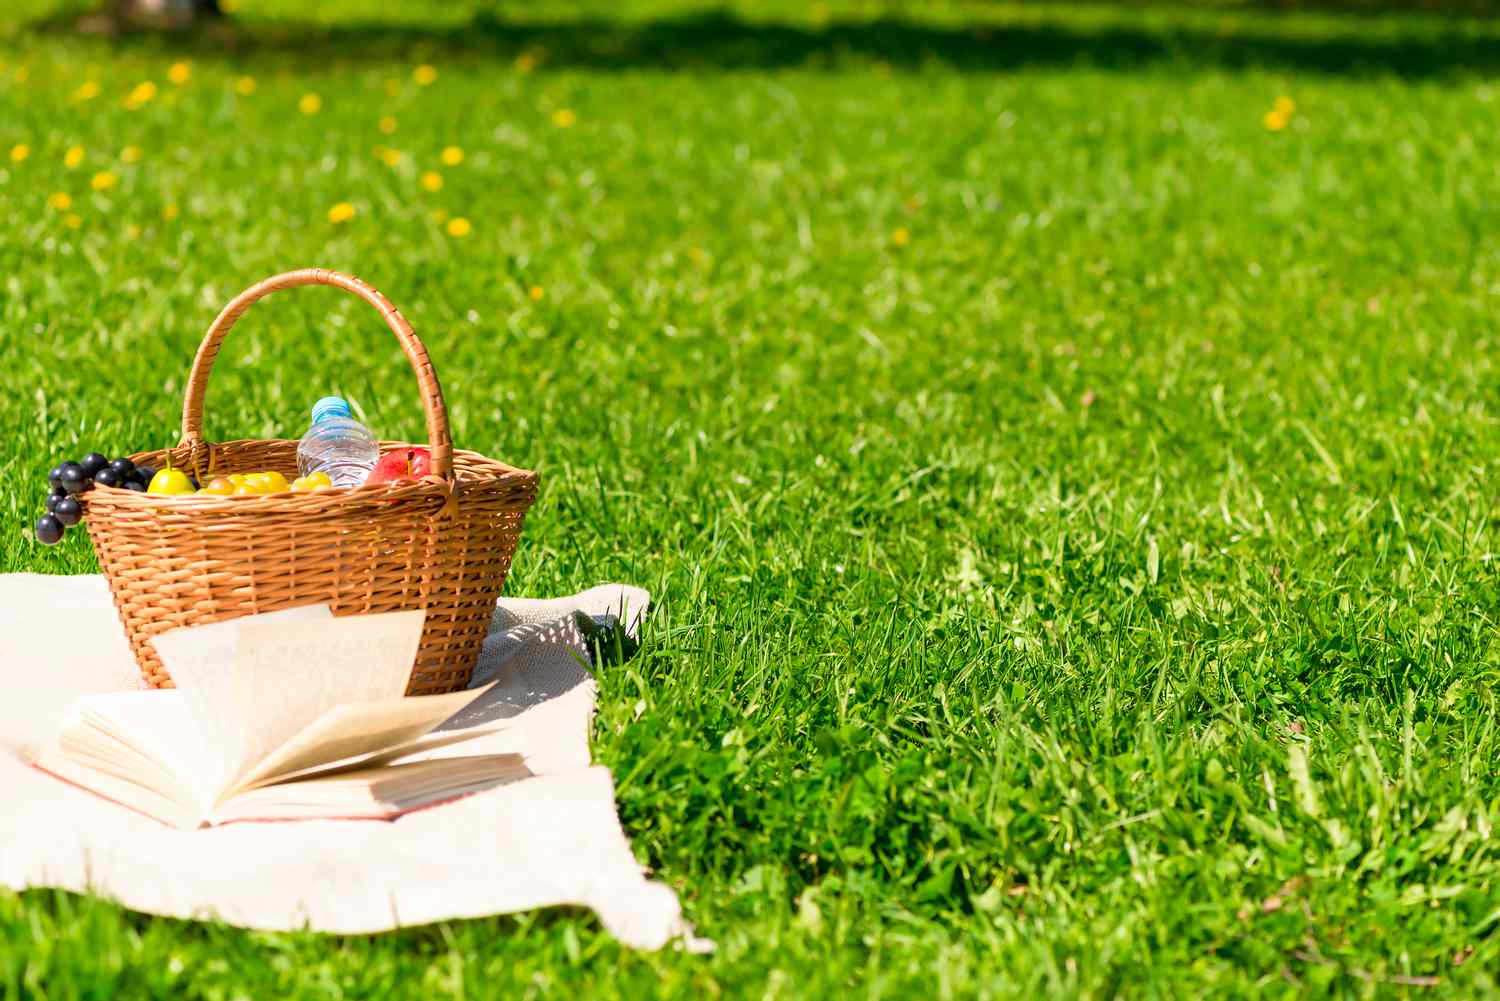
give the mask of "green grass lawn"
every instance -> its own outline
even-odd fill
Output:
[[[1421,19],[942,6],[914,21],[836,3],[803,15],[636,5],[620,21],[499,13],[427,27],[371,23],[379,4],[316,4],[319,30],[286,22],[300,5],[246,3],[236,38],[107,42],[18,27],[0,35],[0,517],[0,571],[93,572],[83,532],[48,551],[28,540],[51,464],[96,447],[114,453],[174,443],[190,356],[213,314],[237,290],[277,270],[316,264],[355,272],[388,293],[426,340],[445,385],[458,444],[540,470],[543,483],[507,588],[513,594],[562,594],[609,579],[647,585],[659,600],[637,659],[604,673],[594,750],[616,774],[624,826],[641,861],[676,888],[715,955],[625,952],[587,914],[563,911],[458,923],[363,939],[267,934],[139,917],[99,901],[44,891],[0,896],[0,986],[25,997],[819,996],[1403,994],[1500,991],[1500,793],[1496,704],[1500,458],[1500,27]],[[342,390],[387,437],[423,436],[415,383],[389,334],[365,305],[333,291],[300,291],[257,305],[226,344],[207,401],[211,437],[297,436],[312,398]]]

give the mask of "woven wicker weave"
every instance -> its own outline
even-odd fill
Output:
[[[161,496],[97,486],[85,496],[88,528],[142,674],[153,688],[172,685],[149,639],[165,630],[305,604],[328,603],[337,615],[426,608],[426,625],[408,690],[412,695],[456,691],[468,684],[538,483],[535,473],[452,447],[443,395],[425,349],[405,319],[380,293],[354,277],[312,268],[277,275],[242,292],[213,321],[199,349],[188,381],[179,447],[134,455],[135,462],[158,467],[167,461],[200,477],[275,469],[289,478],[297,475],[295,440],[244,440],[210,444],[201,435],[206,382],[225,334],[254,302],[276,290],[326,284],[355,294],[376,308],[397,337],[415,371],[425,411],[434,474],[423,479],[312,493],[253,496]],[[382,451],[407,445],[382,441]]]

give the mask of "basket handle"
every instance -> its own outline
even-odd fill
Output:
[[[301,269],[280,274],[257,283],[239,294],[223,309],[210,326],[195,356],[188,380],[182,418],[182,444],[196,448],[202,445],[203,404],[210,372],[225,336],[251,305],[272,292],[309,285],[325,285],[340,288],[363,299],[378,311],[400,343],[416,375],[425,413],[433,474],[452,482],[452,444],[446,409],[439,382],[424,346],[408,322],[382,294],[359,279],[349,275],[324,269]]]

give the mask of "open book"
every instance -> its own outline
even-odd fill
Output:
[[[420,610],[335,618],[326,606],[308,606],[167,632],[153,641],[177,688],[168,690],[112,692],[81,697],[71,708],[54,740],[32,753],[32,763],[56,776],[173,825],[188,828],[252,819],[364,818],[383,819],[530,775],[518,754],[461,754],[460,743],[493,732],[485,729],[432,734],[433,729],[483,693],[483,689],[436,696],[403,697],[426,615]],[[442,757],[427,755],[442,746]]]

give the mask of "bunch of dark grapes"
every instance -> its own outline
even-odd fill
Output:
[[[156,471],[146,467],[137,467],[130,458],[109,459],[97,452],[91,452],[80,461],[64,462],[53,468],[48,476],[50,491],[45,503],[47,513],[36,522],[34,530],[36,539],[47,546],[61,542],[67,528],[78,524],[84,515],[80,497],[95,485],[120,488],[144,493]]]

